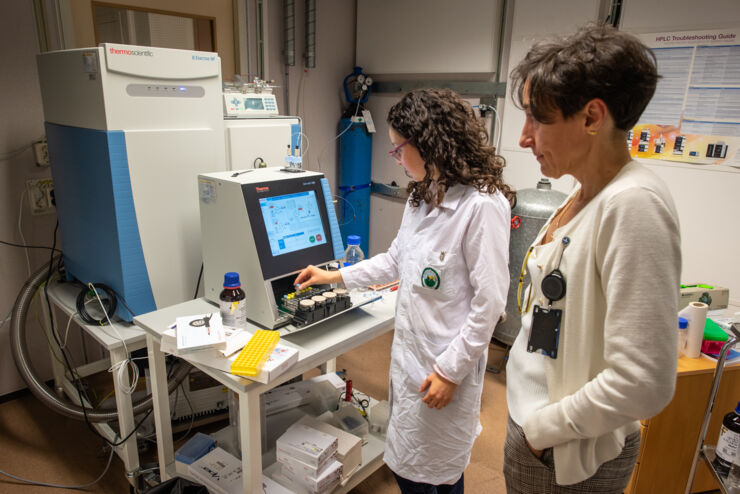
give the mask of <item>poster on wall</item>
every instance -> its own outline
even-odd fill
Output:
[[[660,79],[654,96],[635,127],[628,134],[627,146],[633,157],[654,159],[704,165],[727,165],[740,168],[740,28],[723,30],[667,32],[640,35],[641,40],[653,50],[657,60]]]

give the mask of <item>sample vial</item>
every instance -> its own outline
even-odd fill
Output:
[[[220,313],[224,325],[244,329],[246,326],[246,298],[245,293],[240,287],[240,283],[239,274],[235,272],[227,272],[224,276],[224,280],[223,289],[219,296]]]

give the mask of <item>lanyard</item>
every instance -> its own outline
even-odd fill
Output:
[[[557,267],[542,279],[541,288],[543,294],[551,303],[563,298],[565,294],[566,288],[565,278],[559,268],[565,248],[570,244],[570,238],[566,236],[561,241],[563,246],[559,258]],[[532,290],[529,289],[524,310],[522,308],[522,302],[521,298],[522,294],[523,282],[526,272],[527,263],[530,255],[535,247],[531,245],[524,259],[520,273],[517,292],[517,304],[520,315],[527,312],[531,309],[532,295]]]

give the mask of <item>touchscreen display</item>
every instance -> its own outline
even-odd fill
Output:
[[[327,242],[318,205],[315,190],[302,192],[266,198],[260,198],[259,202],[267,232],[270,247],[273,257],[322,244]]]

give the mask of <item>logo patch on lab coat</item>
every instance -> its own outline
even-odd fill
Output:
[[[421,277],[422,286],[435,290],[439,288],[440,284],[440,279],[439,275],[435,270],[430,267],[426,267],[423,271]]]

